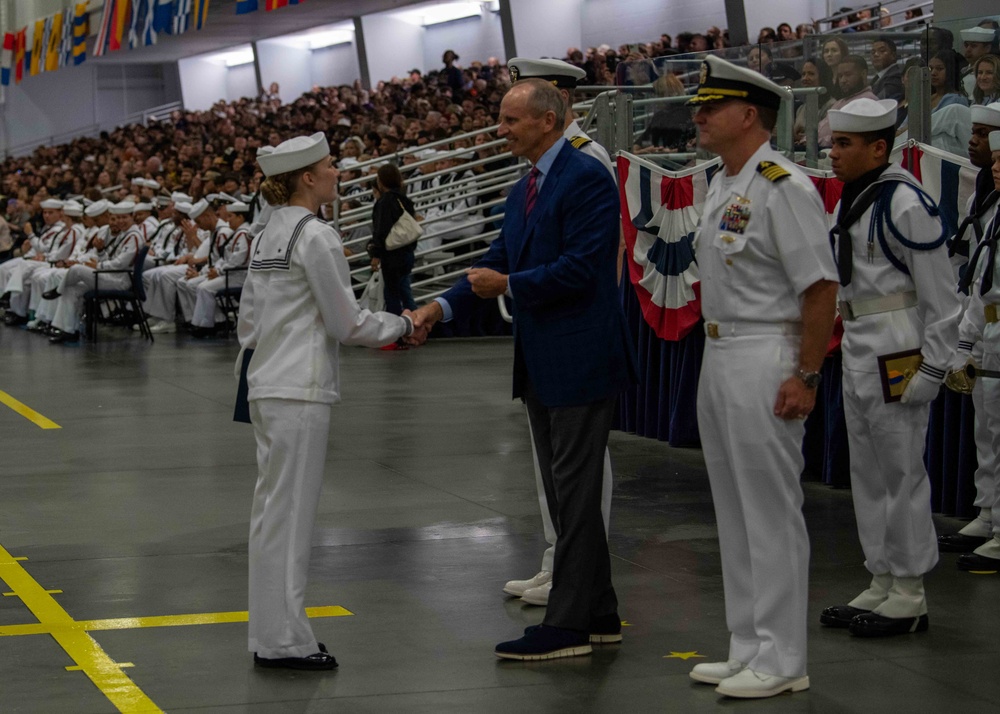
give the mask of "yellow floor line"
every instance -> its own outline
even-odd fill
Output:
[[[0,577],[19,597],[41,624],[56,627],[49,633],[76,664],[121,713],[163,712],[121,669],[89,634],[82,630],[71,627],[74,623],[71,617],[42,586],[38,584],[10,554],[0,545]]]
[[[27,406],[5,392],[0,391],[0,403],[4,404],[17,413],[43,429],[61,429],[59,425]]]

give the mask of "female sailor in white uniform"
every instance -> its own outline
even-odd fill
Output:
[[[247,371],[251,417],[257,444],[258,476],[252,507],[249,541],[249,647],[258,666],[322,670],[336,668],[337,662],[315,638],[303,607],[312,533],[324,471],[331,406],[339,401],[338,351],[340,343],[379,347],[413,332],[410,317],[361,310],[354,297],[339,234],[316,217],[321,204],[335,200],[338,175],[323,132],[291,139],[274,148],[266,147],[258,153],[258,162],[266,178],[261,191],[274,210],[263,232],[254,240],[250,268],[241,299],[238,333],[243,350],[254,349]]]

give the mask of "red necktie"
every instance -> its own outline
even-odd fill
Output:
[[[537,179],[540,173],[538,167],[534,167],[530,170],[527,186],[525,205],[525,217],[528,217],[533,209],[537,198]]]

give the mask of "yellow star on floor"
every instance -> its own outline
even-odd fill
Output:
[[[704,658],[705,656],[697,653],[697,651],[683,652],[677,652],[671,651],[669,655],[664,656],[663,658],[674,658],[683,660],[687,660],[693,658]]]

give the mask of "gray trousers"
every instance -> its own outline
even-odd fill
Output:
[[[611,581],[610,560],[601,506],[604,460],[616,397],[579,406],[547,407],[541,403],[529,385],[525,399],[549,511],[557,536],[552,588],[543,624],[584,632],[589,632],[591,618],[617,612],[617,598]]]

